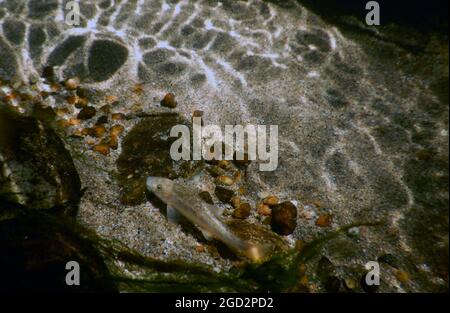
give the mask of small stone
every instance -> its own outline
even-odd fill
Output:
[[[206,250],[204,246],[205,245],[202,245],[200,244],[196,246],[196,251],[200,253],[204,253]]]
[[[83,108],[78,114],[77,118],[82,120],[86,120],[91,118],[95,116],[96,112],[96,110],[95,108],[91,106],[86,106],[88,107]]]
[[[87,106],[88,104],[89,103],[87,98],[79,97],[78,96],[75,106],[76,107],[81,109]]]
[[[75,78],[71,78],[67,80],[66,80],[65,84],[66,88],[70,90],[74,90],[77,89],[80,84],[80,81],[78,77],[73,77]]]
[[[232,177],[225,175],[221,175],[223,176],[218,176],[215,180],[216,184],[222,185],[225,186],[230,186],[234,184],[234,181]]]
[[[231,168],[231,164],[230,161],[226,160],[219,160],[217,164],[219,167],[223,169],[228,170]]]
[[[78,87],[76,93],[80,98],[86,98],[87,100],[89,93],[89,91],[85,88]]]
[[[271,225],[273,231],[281,235],[288,235],[292,233],[295,229],[297,225],[297,209],[295,205],[288,201],[276,205],[272,207],[272,220]]]
[[[78,98],[76,95],[71,95],[66,98],[67,103],[73,105],[77,102]]]
[[[236,208],[239,207],[240,203],[241,205],[241,200],[239,196],[233,196],[231,200],[231,203],[235,209]]]
[[[207,191],[201,191],[199,194],[199,196],[201,199],[207,203],[212,204],[214,204],[213,198],[212,198],[211,194]]]
[[[111,109],[111,106],[109,105],[104,105],[100,108],[100,112],[101,111],[104,113],[109,114]]]
[[[104,124],[108,123],[108,117],[106,115],[102,115],[104,116],[99,117],[96,124]]]
[[[243,219],[247,218],[250,214],[251,208],[250,204],[246,203],[242,203],[234,210],[233,215],[233,217],[241,219]]]
[[[106,156],[109,152],[109,145],[103,143],[101,144],[96,145],[91,149],[94,151]]]
[[[75,126],[79,125],[81,121],[80,120],[80,119],[75,118],[71,118],[68,120],[68,124],[71,126]]]
[[[269,196],[263,199],[263,203],[269,206],[273,206],[277,204],[278,204],[279,200],[278,197],[274,196]]]
[[[118,149],[118,140],[117,136],[111,135],[109,138],[108,142],[107,143],[111,149],[116,150]]]
[[[111,115],[111,119],[114,120],[123,120],[124,118],[124,114],[120,113],[114,113]]]
[[[262,203],[259,203],[257,206],[257,210],[260,215],[267,216],[271,215],[272,211],[269,206]]]
[[[321,227],[326,227],[330,226],[330,225],[332,221],[332,215],[330,214],[321,214],[318,218],[315,223],[316,226]]]
[[[220,186],[216,186],[215,189],[215,194],[219,200],[225,203],[230,203],[231,200],[234,195],[234,191]]]
[[[121,125],[115,125],[111,127],[110,131],[111,135],[116,136],[120,135],[124,130],[124,127]]]
[[[213,177],[216,177],[221,176],[226,174],[225,170],[215,165],[212,165],[207,168],[208,173]]]
[[[91,136],[98,138],[99,138],[103,137],[106,132],[106,128],[102,125],[97,125],[92,128]]]
[[[410,279],[408,273],[405,273],[407,272],[401,270],[397,270],[395,274],[396,278],[401,282],[403,283],[407,283]]]
[[[177,105],[177,103],[175,99],[175,95],[172,93],[167,93],[164,97],[162,101],[161,100],[161,105],[170,108],[175,108]]]

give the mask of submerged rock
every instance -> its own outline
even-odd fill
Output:
[[[272,207],[272,217],[271,221],[272,229],[279,234],[284,235],[288,235],[292,233],[295,229],[297,225],[297,209],[295,205],[287,201],[288,202],[283,202]]]
[[[44,123],[32,117],[25,117],[0,109],[0,197],[29,208],[43,210],[60,208],[75,216],[80,195],[81,183],[70,154],[65,148],[63,143],[54,131]]]
[[[184,160],[174,161],[170,154],[170,149],[173,142],[178,138],[170,137],[171,128],[176,125],[185,125],[189,127],[191,125],[179,115],[175,113],[157,115],[145,118],[132,129],[125,138],[122,144],[122,152],[117,161],[117,165],[119,172],[119,181],[122,189],[121,202],[130,205],[134,205],[142,203],[145,199],[145,178],[148,176],[156,176],[174,179],[179,177],[188,178],[192,177],[201,167],[204,162],[198,161],[186,161]]]

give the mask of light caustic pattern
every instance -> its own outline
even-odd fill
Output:
[[[16,62],[18,74],[38,73],[47,64],[60,66],[61,73],[86,76],[97,82],[108,81],[122,66],[127,68],[127,77],[144,81],[151,81],[163,77],[172,82],[182,79],[188,79],[195,84],[206,84],[215,89],[227,84],[235,84],[245,87],[256,78],[255,70],[286,70],[292,63],[301,62],[304,56],[315,59],[337,48],[337,39],[333,30],[325,30],[306,25],[307,11],[296,5],[291,5],[302,15],[295,20],[285,12],[281,12],[275,6],[259,1],[155,1],[124,1],[118,0],[106,1],[78,1],[81,12],[81,26],[70,26],[65,24],[65,8],[67,1],[37,1],[21,2],[3,1],[4,13],[3,19],[6,24],[2,38],[14,38],[10,50],[20,46],[22,53],[18,58],[9,57]],[[318,71],[311,71],[310,76],[316,76]],[[14,13],[20,14],[19,21]],[[15,10],[8,10],[13,5]],[[7,40],[1,45],[8,45]]]

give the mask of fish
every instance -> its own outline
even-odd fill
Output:
[[[173,216],[172,208],[198,227],[202,232],[206,239],[211,239],[213,238],[222,242],[239,256],[244,256],[256,263],[260,263],[267,259],[267,254],[264,246],[250,243],[239,237],[225,224],[221,215],[223,213],[215,206],[204,202],[198,195],[199,191],[194,187],[189,186],[161,177],[151,177],[147,177],[146,184],[147,189],[154,194],[161,200],[167,204],[168,217]]]

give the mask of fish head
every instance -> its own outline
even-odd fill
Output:
[[[169,179],[161,177],[158,177],[148,176],[146,182],[147,189],[153,193],[160,198],[164,199],[165,198],[171,195],[173,190],[173,181]]]

